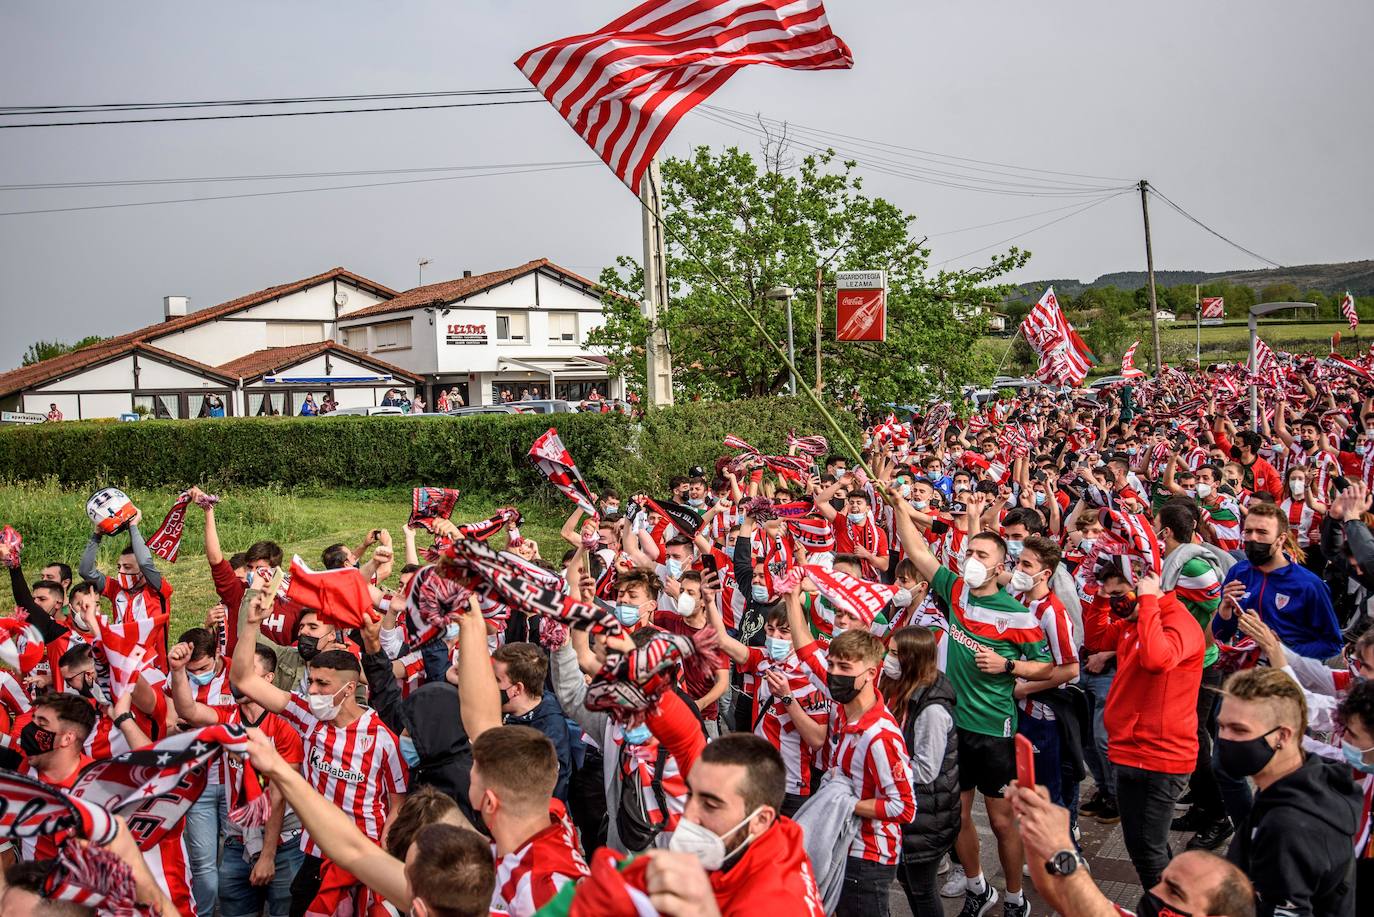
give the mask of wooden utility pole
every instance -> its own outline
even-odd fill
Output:
[[[643,222],[645,296],[642,311],[653,329],[645,343],[646,357],[646,408],[673,405],[672,369],[667,333],[659,324],[659,316],[668,306],[668,291],[666,261],[666,248],[662,223],[660,176],[659,164],[655,157],[643,175],[641,187]]]
[[[1150,317],[1153,342],[1154,373],[1157,377],[1162,370],[1161,345],[1158,325],[1156,289],[1148,208],[1148,181],[1141,179],[1139,183],[1142,205],[1147,265]]]
[[[815,391],[818,396],[822,393],[822,355],[823,325],[823,267],[818,266],[816,272],[815,313]]]

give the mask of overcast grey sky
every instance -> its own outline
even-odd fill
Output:
[[[795,73],[757,66],[739,74],[712,99],[715,104],[878,142],[1041,169],[1149,180],[1182,206],[1247,247],[1284,264],[1374,258],[1374,188],[1369,179],[1371,80],[1368,53],[1374,7],[1368,0],[1156,0],[1152,3],[989,0],[827,0],[832,26],[854,51],[852,72]],[[0,343],[0,368],[14,366],[31,340],[121,333],[160,318],[163,294],[188,294],[194,309],[341,265],[401,290],[415,284],[417,258],[430,257],[429,281],[546,257],[592,276],[617,254],[639,254],[637,202],[604,167],[260,198],[0,218],[0,309],[9,332]],[[186,100],[523,87],[513,59],[543,41],[596,28],[633,5],[634,0],[519,0],[472,2],[69,2],[48,0],[0,4],[0,105]],[[593,155],[551,108],[540,105],[197,123],[0,131],[0,173],[5,184],[380,169],[579,160]],[[1073,210],[942,237],[940,233],[1066,206],[1076,200],[976,193],[872,171],[866,187],[918,215],[918,232],[931,235],[936,263],[1025,231]],[[1138,196],[1123,195],[1017,241],[1035,254],[1020,278],[1079,277],[1144,266]],[[0,191],[0,212],[383,180],[337,179],[123,188]],[[1263,267],[1159,206],[1152,209],[1157,267],[1207,269]],[[664,148],[668,155],[701,143],[757,147],[757,139],[689,114]],[[953,263],[978,264],[989,251]]]

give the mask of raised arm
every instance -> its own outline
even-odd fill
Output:
[[[185,667],[190,660],[192,649],[190,643],[177,643],[168,653],[170,693],[176,715],[182,720],[193,725],[202,726],[214,725],[219,721],[213,709],[196,701],[187,676]]]
[[[207,563],[212,567],[225,559],[217,532],[217,523],[213,505],[205,507],[205,525],[204,536]],[[188,494],[194,502],[201,492],[198,488],[192,487]]]
[[[162,575],[157,569],[138,526],[141,517],[136,516],[129,526],[130,543],[135,559],[146,582],[155,590],[161,590],[163,582]]]
[[[263,591],[251,590],[245,592],[239,613],[239,638],[232,655],[230,671],[230,684],[242,694],[274,713],[280,713],[288,706],[290,693],[275,686],[272,682],[257,675],[254,669],[255,648],[262,622],[272,610],[274,597]]]
[[[893,506],[895,530],[899,541],[908,558],[913,562],[922,578],[929,582],[940,567],[940,563],[931,552],[925,538],[917,529],[908,505],[904,500],[896,499],[890,490],[885,495],[889,503]]]
[[[578,506],[574,506],[573,510],[560,529],[560,535],[564,541],[575,548],[580,547],[582,543],[580,531],[580,522],[584,511]]]
[[[99,592],[104,593],[106,585],[106,576],[97,569],[98,554],[102,538],[100,532],[93,532],[86,546],[79,564],[79,574],[84,581],[93,583]]]
[[[414,527],[407,523],[403,528],[404,552],[404,563],[407,565],[419,565],[419,559],[416,541],[416,531]]]
[[[738,665],[742,665],[747,661],[749,654],[749,648],[744,644],[729,635],[725,627],[714,589],[704,590],[704,595],[709,623],[715,630],[718,636],[720,648],[731,661]]]
[[[462,698],[461,713],[463,724],[469,738],[474,741],[483,733],[502,724],[500,692],[487,646],[486,623],[476,595],[470,597],[467,610],[460,622],[459,651],[459,691]]]

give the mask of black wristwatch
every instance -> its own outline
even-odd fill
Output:
[[[786,708],[794,699],[792,695],[777,696],[775,699],[781,707]]]
[[[1067,877],[1077,871],[1080,866],[1087,870],[1088,864],[1085,858],[1074,849],[1065,849],[1054,854],[1045,864],[1046,872],[1053,876]]]
[[[1015,660],[1007,659],[1005,662],[1005,674],[1011,674],[1014,672]]]
[[[131,721],[135,719],[134,715],[130,712],[127,711],[115,717],[113,721],[114,725],[117,727],[121,726],[123,722],[127,720]]]

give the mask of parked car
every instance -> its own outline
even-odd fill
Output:
[[[480,414],[517,414],[522,412],[518,407],[512,404],[496,404],[494,405],[477,405],[458,408],[445,412],[444,416],[466,416]]]
[[[337,409],[322,416],[328,417],[337,416],[404,416],[405,412],[401,408],[393,406],[362,406]]]
[[[577,407],[565,400],[543,399],[513,402],[508,405],[523,413],[538,413],[542,414],[557,413],[577,413]]]
[[[1126,381],[1124,376],[1118,375],[1110,375],[1099,378],[1090,383],[1088,388],[1095,391],[1102,389],[1119,382]]]

